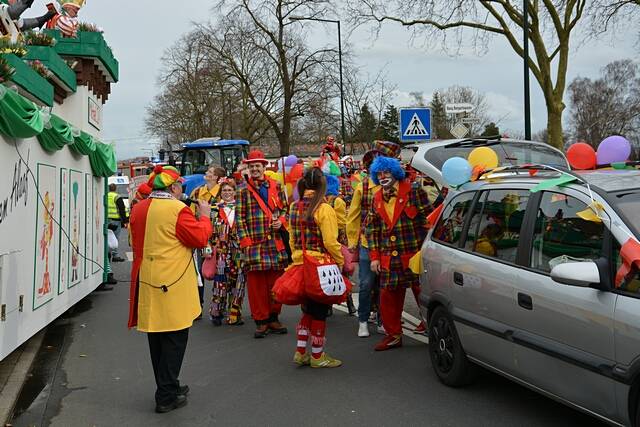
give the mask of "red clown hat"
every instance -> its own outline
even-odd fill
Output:
[[[243,160],[243,163],[253,163],[258,162],[262,163],[266,165],[270,163],[269,162],[265,157],[263,152],[259,150],[253,150],[249,153],[247,158]]]

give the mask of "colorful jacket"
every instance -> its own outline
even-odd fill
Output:
[[[396,197],[387,202],[383,201],[383,192],[379,190],[374,197],[368,220],[366,233],[369,246],[369,254],[372,261],[379,260],[381,265],[380,283],[381,287],[410,286],[417,283],[418,276],[409,270],[409,261],[420,249],[427,234],[427,216],[432,210],[426,193],[418,184],[414,185],[408,180],[404,180],[399,183]],[[392,216],[387,212],[393,212]]]
[[[266,187],[267,197],[267,202],[259,194],[260,188],[250,181],[245,188],[239,190],[236,200],[236,217],[238,237],[243,253],[243,271],[283,270],[287,265],[287,253],[280,232],[271,228],[273,213],[280,221],[285,228],[287,224],[286,217],[287,210],[286,197],[279,182],[266,177],[261,186]]]
[[[344,263],[344,259],[341,252],[341,246],[338,240],[338,230],[336,214],[329,204],[325,203],[320,204],[314,213],[312,222],[304,220],[304,212],[308,206],[309,198],[306,197],[301,200],[292,204],[290,212],[290,244],[292,252],[293,265],[301,265],[303,262],[302,239],[302,231],[304,228],[305,234],[305,242],[306,252],[310,255],[318,259],[323,259],[328,253],[336,263],[341,267]]]
[[[131,243],[133,250],[133,265],[131,271],[129,327],[134,327],[143,332],[160,332],[181,330],[190,327],[201,310],[197,288],[197,275],[192,249],[205,247],[212,231],[210,218],[196,219],[190,209],[167,193],[153,194],[150,198],[140,201],[132,211],[130,222]]]
[[[381,187],[375,184],[369,179],[365,177],[364,181],[356,186],[346,219],[346,230],[348,241],[348,246],[353,247],[357,246],[359,241],[363,248],[367,248],[368,246],[366,235],[367,216],[368,216],[374,195],[379,191]]]
[[[338,230],[338,241],[342,244],[347,245],[346,230],[346,204],[344,200],[341,196],[327,196],[327,201],[334,210],[336,215]]]

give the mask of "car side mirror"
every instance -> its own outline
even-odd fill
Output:
[[[591,287],[601,289],[601,277],[598,265],[594,262],[590,261],[584,262],[568,262],[557,265],[552,269],[550,274],[553,281],[560,283],[573,286],[584,287]]]

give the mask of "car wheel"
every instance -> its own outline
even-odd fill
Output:
[[[474,368],[468,360],[460,342],[453,322],[450,315],[444,307],[441,306],[436,308],[429,322],[429,351],[433,369],[441,382],[449,386],[456,387],[468,384],[473,380],[473,374]]]

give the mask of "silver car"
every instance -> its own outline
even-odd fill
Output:
[[[640,426],[640,277],[637,266],[640,262],[640,170],[599,170],[576,174],[568,184],[553,187],[550,181],[563,175],[560,171],[516,169],[496,177],[466,184],[447,196],[439,221],[429,234],[422,247],[424,270],[422,276],[421,313],[429,326],[430,354],[435,375],[447,386],[462,386],[472,380],[475,365],[483,366],[532,389],[612,424]],[[632,265],[627,273],[620,252],[630,252]]]

